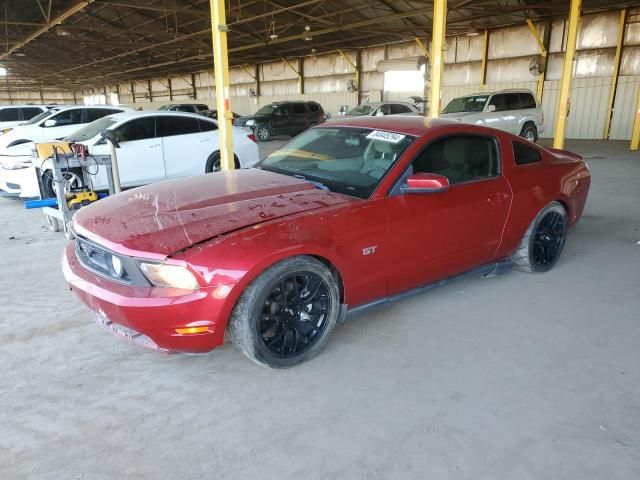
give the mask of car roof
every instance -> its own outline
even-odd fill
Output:
[[[480,92],[461,95],[454,98],[461,98],[475,96],[488,96],[496,94],[511,93],[527,93],[533,95],[533,91],[529,89],[505,89],[501,90]]]
[[[351,117],[343,118],[337,117],[327,124],[323,124],[315,128],[322,128],[325,126],[329,128],[342,126],[349,127],[356,127],[385,130],[412,136],[421,136],[432,129],[452,125],[460,125],[461,122],[420,116],[400,115],[388,115],[386,116],[371,116]]]
[[[127,111],[110,115],[108,116],[114,120],[121,121],[137,118],[142,118],[152,116],[173,116],[171,117],[179,116],[189,118],[202,119],[210,121],[215,121],[198,113],[189,112],[185,112],[153,110],[147,110],[143,111]]]
[[[16,108],[35,107],[40,107],[46,109],[48,105],[38,104],[15,104],[11,105],[0,105],[0,109],[11,108]]]

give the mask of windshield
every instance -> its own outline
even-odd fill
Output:
[[[478,112],[482,112],[489,96],[485,95],[479,96],[472,96],[455,98],[446,106],[442,113],[446,114],[449,113]]]
[[[160,107],[159,110],[165,111],[170,109],[173,105],[164,105]]]
[[[371,114],[374,109],[375,109],[377,105],[366,104],[362,104],[352,109],[345,114],[349,115],[353,115],[355,116],[362,115],[367,115]]]
[[[71,142],[81,142],[89,140],[105,131],[118,122],[110,116],[106,116],[88,124],[69,135],[65,140]]]
[[[255,115],[271,115],[277,108],[277,106],[271,105],[267,105],[258,110]]]
[[[414,138],[401,134],[362,128],[346,127],[314,128],[300,135],[280,149],[272,153],[261,162],[260,167],[266,170],[306,179],[315,183],[317,187],[361,198],[368,198],[375,190],[386,174],[395,164],[401,155],[412,142]]]
[[[60,110],[59,108],[55,108],[41,113],[21,125],[32,125],[37,123],[46,118],[47,118]]]

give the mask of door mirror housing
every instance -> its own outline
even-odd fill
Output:
[[[53,127],[57,125],[57,120],[53,119],[49,119],[44,122],[44,127]]]
[[[420,172],[422,173],[414,173],[407,178],[405,185],[401,187],[401,192],[407,194],[436,193],[446,191],[449,187],[449,182],[447,177],[437,174]]]
[[[383,110],[381,109],[383,108],[380,108],[376,111],[375,116],[384,116],[385,114]]]
[[[496,106],[494,105],[489,105],[487,108],[487,112],[495,112],[496,110]]]

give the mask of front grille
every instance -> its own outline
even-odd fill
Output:
[[[126,283],[131,283],[125,271],[122,277],[116,277],[109,266],[108,259],[113,254],[98,246],[81,238],[76,238],[76,242],[75,249],[77,257],[80,262],[84,267],[93,272],[116,281]]]
[[[234,126],[245,126],[246,120],[242,119],[236,119],[233,123]]]

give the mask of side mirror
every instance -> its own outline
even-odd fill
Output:
[[[492,112],[496,111],[496,106],[494,105],[489,105],[487,108],[487,112]]]
[[[115,148],[120,148],[119,140],[118,136],[115,131],[111,130],[106,130],[102,133],[101,140],[99,141],[104,141],[103,140],[111,142]]]
[[[44,122],[44,127],[53,127],[57,125],[57,120],[53,119],[49,119]]]
[[[385,115],[383,110],[381,108],[377,110],[375,115],[378,116],[383,116]]]
[[[430,193],[436,193],[446,191],[449,187],[449,182],[447,177],[441,175],[430,173],[415,173],[407,178],[406,185],[401,187],[401,192],[409,194]]]

